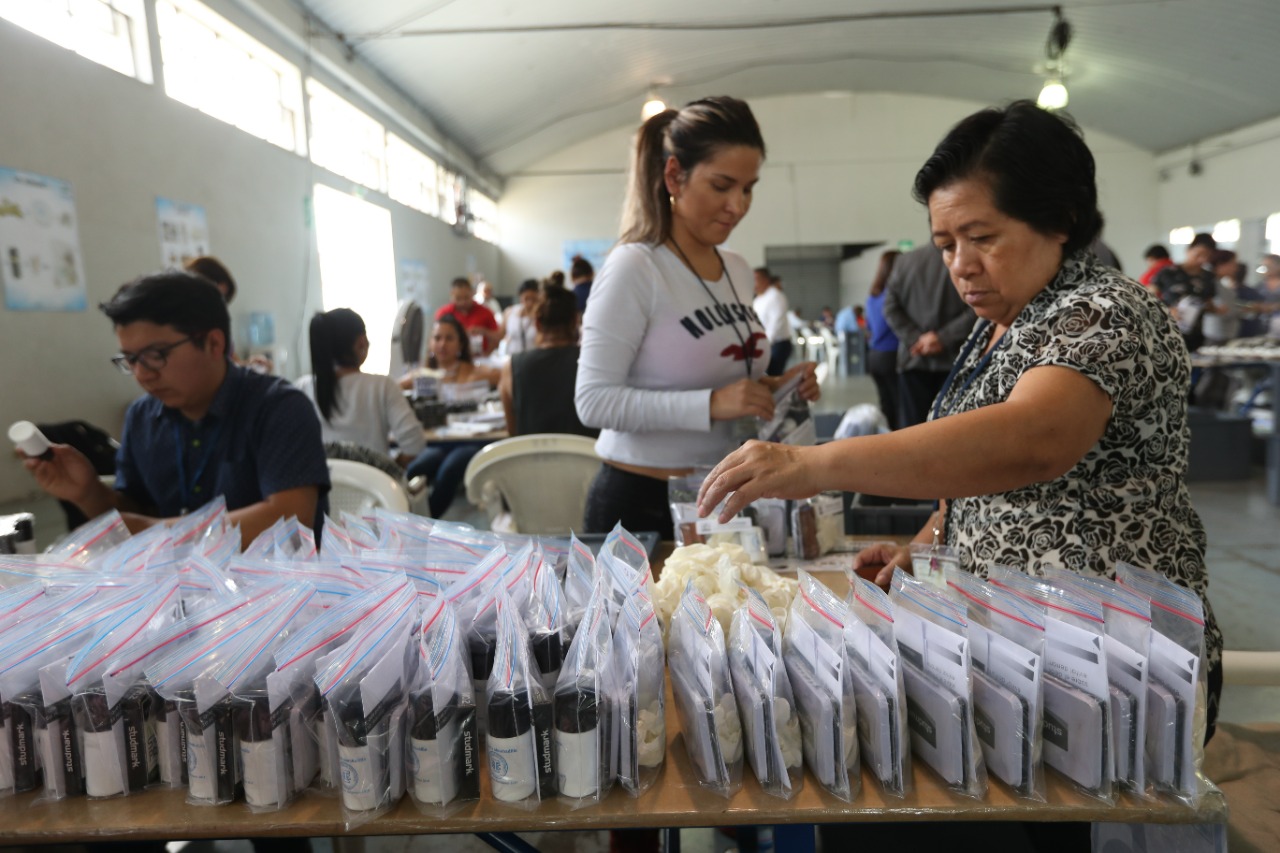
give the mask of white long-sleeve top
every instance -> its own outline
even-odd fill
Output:
[[[584,318],[575,402],[582,423],[603,429],[595,447],[603,459],[648,467],[675,468],[717,463],[731,448],[732,422],[710,420],[710,392],[742,379],[763,377],[768,361],[768,341],[754,309],[741,297],[751,297],[751,270],[741,255],[721,250],[727,273],[703,288],[692,271],[666,247],[632,243],[614,247],[595,279]]]
[[[339,377],[337,383],[338,410],[333,412],[331,420],[326,422],[317,405],[316,410],[320,422],[323,442],[349,441],[385,454],[389,453],[389,437],[394,437],[401,454],[417,456],[426,446],[422,427],[395,380],[388,376],[358,372]],[[315,405],[314,375],[305,375],[296,384]]]
[[[754,297],[753,306],[761,321],[771,343],[777,343],[791,339],[792,331],[789,319],[789,303],[787,297],[779,287],[771,285],[761,295]]]

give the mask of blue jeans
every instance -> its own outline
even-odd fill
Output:
[[[485,442],[453,442],[429,446],[407,466],[406,475],[409,479],[418,476],[426,476],[430,489],[428,500],[431,517],[440,519],[451,505],[460,486],[463,482],[467,466],[471,459],[485,446]]]

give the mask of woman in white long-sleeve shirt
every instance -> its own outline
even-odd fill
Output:
[[[669,540],[673,533],[667,500],[667,478],[720,460],[733,446],[733,421],[746,416],[770,417],[773,409],[772,390],[787,377],[765,378],[769,342],[752,307],[752,273],[742,256],[718,248],[747,213],[766,150],[757,123],[744,101],[716,96],[657,114],[641,127],[636,146],[621,237],[594,281],[584,320],[575,402],[582,423],[603,429],[595,449],[605,461],[588,494],[584,525],[588,532],[606,532],[618,521],[631,530],[656,530]],[[792,368],[805,373],[804,394],[815,400],[818,392],[812,363]]]
[[[396,461],[403,467],[426,447],[423,430],[395,380],[385,375],[363,373],[360,369],[368,354],[369,344],[363,319],[351,309],[340,308],[313,316],[310,327],[310,343],[314,374],[299,379],[297,385],[313,402],[320,417],[322,437],[326,443],[348,441],[384,454],[390,454],[390,438],[394,437],[397,447]]]

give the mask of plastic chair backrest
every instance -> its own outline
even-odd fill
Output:
[[[595,454],[593,438],[564,434],[532,434],[499,441],[484,447],[469,463],[464,477],[468,499],[479,507],[500,496],[511,513],[516,529],[521,533],[542,534],[560,534],[581,529],[588,487],[600,467],[600,458]]]
[[[341,509],[357,515],[371,508],[380,506],[392,511],[404,513],[409,511],[409,501],[407,493],[401,483],[375,467],[360,462],[338,459],[328,459],[328,464],[331,482],[331,490],[329,494],[330,514],[336,517]]]

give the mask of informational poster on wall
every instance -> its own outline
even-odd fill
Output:
[[[209,254],[207,217],[205,209],[198,205],[157,197],[156,204],[162,264],[170,268],[181,268],[187,260]]]
[[[597,273],[603,264],[608,251],[612,248],[616,241],[611,239],[585,239],[581,240],[565,240],[562,245],[562,268],[568,277],[573,257],[579,255],[589,262]]]
[[[0,279],[3,283],[6,309],[16,311],[85,311],[87,303],[84,269],[79,247],[77,220],[72,189],[68,181],[0,166]]]
[[[411,299],[415,300],[425,307],[429,304],[429,275],[426,263],[420,260],[402,259],[399,263],[399,293],[400,299]]]

